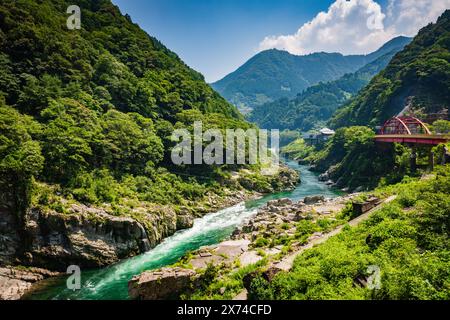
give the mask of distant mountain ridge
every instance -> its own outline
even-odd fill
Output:
[[[285,97],[292,98],[307,88],[320,82],[326,82],[338,79],[345,74],[354,72],[371,62],[399,47],[403,47],[411,39],[404,37],[397,37],[388,42],[375,52],[367,55],[353,55],[345,56],[339,53],[315,53],[303,56],[299,56],[275,49],[260,52],[235,71],[211,85],[217,91],[230,102],[238,107],[242,113],[247,113],[256,106]]]
[[[300,93],[293,99],[284,98],[256,107],[247,117],[249,121],[256,123],[262,128],[271,129],[279,129],[300,130],[304,132],[324,126],[338,108],[344,104],[353,96],[369,83],[371,79],[386,67],[391,60],[403,47],[398,45],[391,52],[387,53],[361,68],[357,72],[346,74],[337,80],[312,86]]]

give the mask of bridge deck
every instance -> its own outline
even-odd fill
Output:
[[[396,134],[390,135],[376,135],[374,140],[379,142],[400,143],[408,143],[421,144],[436,145],[450,141],[450,135],[430,135],[422,134],[404,135]]]

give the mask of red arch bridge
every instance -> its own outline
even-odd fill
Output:
[[[375,137],[375,141],[380,142],[408,144],[411,148],[410,166],[412,171],[416,170],[417,147],[421,145],[428,146],[429,148],[429,166],[432,170],[434,166],[434,154],[431,149],[433,146],[450,141],[450,135],[442,135],[432,134],[427,125],[415,117],[401,117],[397,116],[392,118],[387,121]],[[446,155],[444,155],[443,163],[445,163]]]
[[[426,124],[414,117],[394,117],[386,122],[380,131],[378,135],[375,136],[375,141],[379,142],[398,143],[403,143],[417,145],[436,145],[450,141],[450,135],[440,135],[432,134]]]

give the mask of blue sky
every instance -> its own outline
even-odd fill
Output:
[[[335,0],[112,0],[124,13],[128,13],[143,29],[163,42],[167,47],[175,52],[190,66],[204,74],[208,82],[216,81],[236,69],[260,50],[273,47],[287,50],[296,54],[308,53],[316,50],[331,51],[369,51],[397,33],[392,30],[387,35],[387,26],[383,31],[364,35],[370,45],[358,43],[359,47],[354,47],[345,43],[349,39],[340,39],[337,33],[335,39],[325,39],[326,43],[312,43],[311,37],[301,34],[293,36],[302,25],[314,19],[321,10],[327,12]],[[382,17],[375,3],[379,3],[381,10],[386,14],[389,0],[349,0],[361,8],[363,15],[371,7],[375,15]],[[353,14],[347,23],[353,23],[358,27]],[[425,0],[430,2],[448,0]],[[262,41],[269,36],[273,37],[266,41]],[[340,15],[337,8],[335,15]],[[288,37],[278,37],[284,34]],[[336,44],[328,46],[329,42]],[[361,53],[359,52],[343,52],[347,53]],[[333,24],[332,28],[339,29]],[[353,39],[354,35],[347,35]],[[406,0],[394,0],[401,2]],[[350,29],[347,24],[346,30]]]

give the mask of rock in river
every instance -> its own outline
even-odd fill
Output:
[[[315,204],[319,202],[323,202],[325,200],[324,196],[320,195],[315,195],[317,196],[308,196],[304,198],[304,203],[308,205]]]
[[[132,278],[128,285],[130,298],[142,300],[161,300],[173,298],[178,298],[179,294],[183,292],[189,288],[195,279],[196,272],[192,270],[179,268],[164,268],[154,271],[148,271]]]
[[[37,268],[28,268],[6,267],[0,267],[0,300],[18,300],[31,288],[33,284],[48,277],[55,276],[59,274],[57,273],[48,271],[48,270]]]

